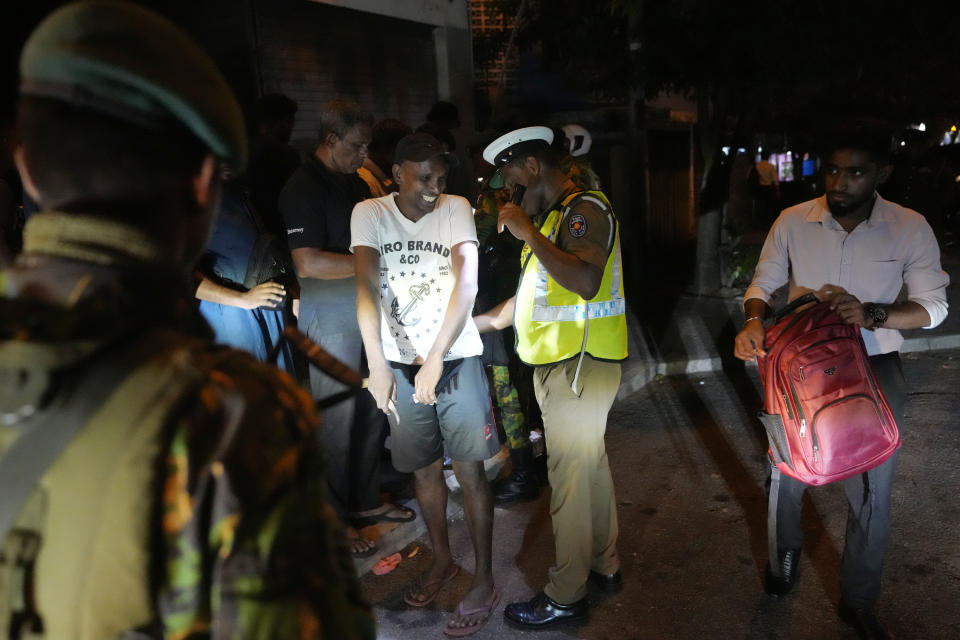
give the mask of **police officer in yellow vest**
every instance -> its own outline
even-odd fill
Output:
[[[622,361],[628,356],[618,223],[603,192],[580,190],[561,169],[561,157],[551,146],[553,134],[549,128],[537,126],[515,130],[495,140],[484,151],[485,160],[499,168],[493,180],[516,194],[524,186],[521,204],[508,203],[499,210],[498,226],[524,241],[521,278],[517,295],[474,319],[482,333],[514,324],[519,357],[534,368],[535,393],[543,415],[548,452],[548,474],[552,489],[551,508],[556,556],[546,587],[529,601],[514,603],[505,607],[505,619],[522,628],[541,628],[562,621],[581,619],[587,615],[586,593],[588,580],[607,592],[617,591],[622,583],[616,546],[618,532],[614,492],[604,441],[607,416],[619,386]]]

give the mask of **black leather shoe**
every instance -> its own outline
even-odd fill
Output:
[[[540,487],[536,477],[532,472],[526,471],[513,473],[494,488],[494,504],[503,507],[512,505],[518,502],[535,500],[539,497]]]
[[[508,506],[521,501],[530,501],[539,498],[540,486],[533,467],[532,447],[528,446],[509,450],[512,468],[511,475],[496,485],[493,491],[494,503],[498,506]]]
[[[588,614],[587,600],[584,598],[569,605],[563,605],[554,601],[541,591],[529,601],[512,603],[507,605],[504,610],[504,618],[513,625],[525,629],[536,629],[548,627],[561,622],[581,620],[585,619]]]
[[[618,593],[622,588],[622,576],[621,571],[617,570],[614,574],[608,575],[594,571],[590,571],[589,576],[589,581],[602,591],[609,594]]]
[[[861,640],[892,640],[893,636],[882,625],[872,609],[851,607],[841,600],[838,609],[838,617],[853,628]]]
[[[796,581],[798,567],[800,554],[800,549],[789,549],[780,554],[780,576],[774,576],[769,565],[766,572],[765,590],[768,594],[774,597],[782,597],[789,593],[792,589]]]

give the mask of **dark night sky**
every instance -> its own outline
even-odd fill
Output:
[[[37,24],[48,14],[56,8],[68,2],[64,0],[33,0],[28,2],[7,3],[0,13],[0,123],[8,121],[12,116],[15,104],[18,73],[19,54],[25,41]],[[171,17],[189,10],[189,6],[194,3],[185,0],[147,0],[136,3],[152,7],[160,12]]]
[[[16,93],[19,52],[30,32],[42,18],[54,8],[65,3],[46,0],[36,0],[32,2],[8,3],[0,14],[0,59],[2,66],[0,70],[0,117],[7,121],[12,115]]]

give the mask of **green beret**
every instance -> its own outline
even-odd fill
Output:
[[[88,0],[69,4],[50,14],[31,35],[24,47],[20,61],[21,93],[54,98],[146,126],[161,126],[175,122],[183,125],[208,146],[214,154],[228,160],[239,173],[245,167],[247,149],[243,116],[235,97],[214,63],[182,30],[164,18],[130,2],[106,0]]]

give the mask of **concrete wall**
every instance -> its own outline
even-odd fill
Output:
[[[318,113],[326,102],[336,97],[353,99],[371,111],[376,118],[394,117],[416,126],[422,123],[429,108],[438,96],[436,84],[437,66],[433,27],[421,24],[303,0],[261,1],[256,2],[255,18],[260,81],[263,93],[283,92],[300,105],[292,142],[303,150],[316,144]]]
[[[438,26],[444,26],[469,29],[467,0],[310,0],[319,3],[353,9],[370,13]]]
[[[376,119],[394,117],[416,127],[423,123],[430,106],[438,100],[449,100],[459,107],[462,126],[454,134],[462,146],[473,129],[472,45],[466,0],[204,0],[140,0],[184,27],[216,61],[249,116],[260,94],[284,92],[298,103],[299,109],[292,143],[302,151],[313,152],[319,111],[326,102],[336,97],[351,98],[370,110]]]

